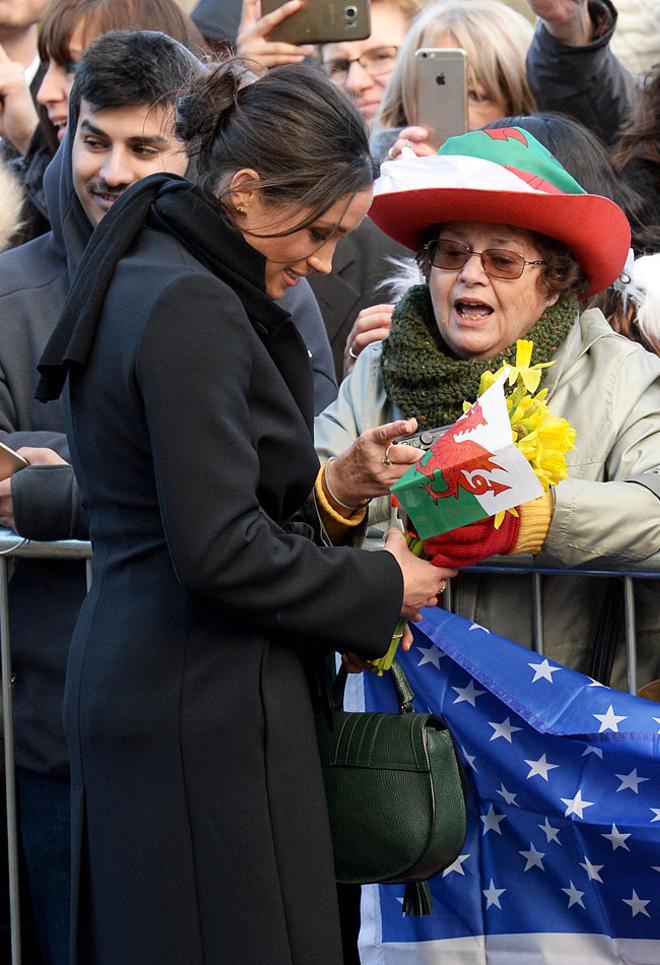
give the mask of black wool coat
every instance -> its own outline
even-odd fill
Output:
[[[235,291],[193,256],[181,237],[147,226],[117,267],[104,301],[87,364],[70,374],[68,407],[72,456],[94,543],[93,580],[71,643],[65,702],[73,788],[73,965],[339,965],[341,958],[331,846],[314,727],[309,669],[334,649],[374,656],[385,652],[402,602],[401,572],[390,554],[321,547],[283,528],[311,491],[318,468],[311,431],[312,393],[308,353],[288,316],[270,302],[258,320],[249,316]],[[220,258],[223,244],[242,248],[247,270],[263,279],[263,259],[216,221],[205,234]]]

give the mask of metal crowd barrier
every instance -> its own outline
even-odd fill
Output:
[[[13,725],[12,684],[9,613],[9,567],[12,558],[64,559],[86,561],[88,589],[91,581],[91,543],[75,541],[37,542],[23,540],[10,530],[0,528],[0,645],[2,688],[6,804],[11,948],[12,952],[11,965],[21,965],[21,950],[17,823]]]
[[[587,567],[578,568],[547,567],[534,565],[532,557],[528,557],[529,563],[523,562],[524,557],[515,557],[515,563],[505,557],[469,568],[467,572],[501,575],[531,576],[532,614],[532,649],[543,656],[544,650],[543,635],[542,581],[544,576],[576,576],[596,578],[615,578],[621,580],[623,596],[627,683],[628,693],[637,694],[637,662],[634,579],[660,580],[660,554],[656,554],[646,565],[644,569],[626,570]],[[451,584],[447,588],[445,605],[446,609],[452,610]]]
[[[18,862],[18,839],[14,758],[9,611],[9,566],[12,558],[86,560],[88,589],[91,581],[91,543],[78,541],[38,542],[23,540],[11,531],[0,528],[0,639],[4,740],[11,940],[12,954],[11,965],[21,965],[21,949]],[[628,691],[636,694],[636,645],[634,579],[660,579],[660,553],[649,562],[644,570],[626,570],[587,568],[572,569],[534,566],[532,558],[517,557],[514,563],[504,558],[471,568],[469,572],[526,576],[531,578],[533,617],[533,649],[543,655],[542,579],[547,575],[576,575],[598,578],[616,578],[621,579],[624,599],[626,660]],[[451,583],[446,591],[445,604],[447,609],[452,610]]]

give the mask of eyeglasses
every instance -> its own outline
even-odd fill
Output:
[[[504,249],[489,248],[481,252],[474,251],[468,246],[458,242],[446,239],[440,239],[428,243],[422,247],[427,252],[434,267],[450,271],[460,271],[473,256],[479,256],[484,272],[491,277],[510,279],[516,279],[521,277],[526,265],[544,265],[544,260],[526,260],[518,253]]]
[[[360,57],[352,58],[338,58],[324,62],[323,68],[333,83],[339,86],[345,86],[351,64],[358,63],[367,74],[374,78],[391,70],[394,66],[399,48],[395,45],[367,50]]]

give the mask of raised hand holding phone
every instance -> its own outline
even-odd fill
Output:
[[[593,25],[589,13],[587,0],[528,0],[529,7],[544,23],[549,33],[557,39],[570,46],[583,46],[591,42],[593,38]]]
[[[320,44],[361,40],[369,37],[371,28],[370,19],[370,0],[305,0],[294,17],[287,13],[286,21],[271,30],[270,37],[272,41],[282,41],[291,44]],[[262,11],[266,16],[281,8],[281,0],[262,0]]]
[[[25,75],[24,67],[11,59],[0,43],[0,135],[12,144],[20,153],[24,154],[38,125],[39,119]]]
[[[416,156],[420,157],[431,156],[437,153],[436,147],[429,143],[429,131],[425,128],[417,126],[411,126],[402,129],[395,143],[389,150],[387,154],[387,160],[396,160],[403,157],[413,156],[406,152],[411,152]]]
[[[313,45],[298,45],[281,41],[270,40],[269,36],[272,31],[304,7],[304,0],[289,0],[281,6],[262,16],[260,0],[243,0],[242,13],[237,40],[237,55],[248,60],[257,61],[260,65],[268,68],[285,64],[301,64],[305,57],[311,55],[314,50]]]

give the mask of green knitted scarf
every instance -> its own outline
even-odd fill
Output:
[[[451,424],[462,414],[464,400],[471,402],[476,400],[482,373],[487,370],[495,371],[505,364],[515,363],[516,343],[491,359],[457,359],[451,355],[438,330],[427,285],[416,285],[408,290],[393,313],[390,335],[382,347],[381,370],[387,395],[401,410],[406,418],[415,417],[421,429]],[[532,364],[549,361],[568,334],[578,315],[578,304],[575,296],[570,295],[544,311],[537,323],[525,337],[534,341]]]

